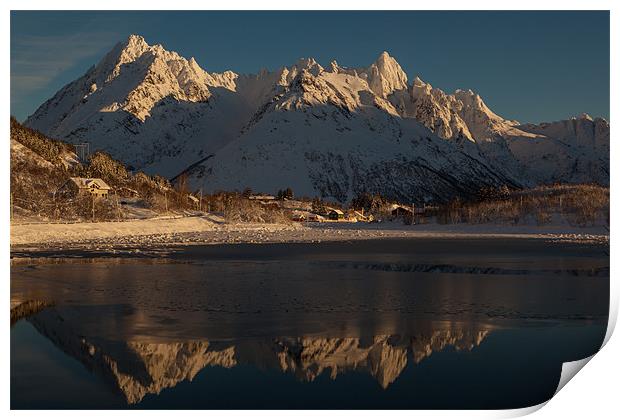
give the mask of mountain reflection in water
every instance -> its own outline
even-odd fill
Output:
[[[599,349],[605,334],[609,308],[609,257],[605,245],[561,243],[551,245],[547,240],[496,239],[404,240],[359,241],[350,243],[245,245],[189,247],[171,260],[139,259],[20,261],[11,266],[11,299],[15,302],[46,302],[54,306],[16,311],[11,331],[11,408],[21,408],[258,409],[350,409],[515,408],[538,404],[550,398],[557,388],[563,362],[589,357]]]
[[[393,335],[381,335],[369,337],[298,337],[252,338],[220,341],[198,340],[170,343],[134,341],[111,341],[106,339],[85,337],[76,332],[70,321],[66,320],[54,309],[48,309],[29,318],[31,324],[65,353],[76,359],[122,394],[129,404],[137,404],[148,394],[158,394],[164,389],[174,387],[185,379],[190,381],[203,369],[216,366],[230,368],[245,364],[253,365],[263,370],[273,369],[293,375],[301,381],[311,382],[324,373],[334,380],[343,372],[352,371],[363,372],[371,376],[385,389],[396,380],[409,363],[417,363],[450,345],[458,351],[468,351],[479,345],[491,331],[491,326],[470,327],[449,323],[433,327],[432,323],[421,326],[418,334],[405,336]]]

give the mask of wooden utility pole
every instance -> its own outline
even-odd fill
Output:
[[[95,197],[93,193],[92,198],[92,222],[95,222]]]
[[[202,209],[202,199],[203,195],[202,190],[202,186],[200,189],[199,195],[200,193],[199,198],[199,210],[201,213]]]
[[[168,208],[167,193],[168,192],[164,191],[165,203],[165,212],[168,213]]]
[[[56,195],[57,191],[55,189],[52,194],[53,194],[54,210],[54,218],[59,219],[58,204],[56,199]]]

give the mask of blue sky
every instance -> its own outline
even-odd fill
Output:
[[[450,92],[458,88],[471,89],[479,93],[495,112],[507,118],[528,122],[553,121],[584,112],[609,119],[609,12],[429,12],[407,11],[385,12],[147,12],[42,12],[12,11],[11,16],[11,113],[22,121],[65,84],[80,76],[118,42],[132,33],[143,35],[149,44],[160,43],[188,58],[193,56],[206,71],[232,70],[238,73],[252,73],[264,68],[273,69],[294,63],[299,57],[313,57],[326,67],[333,58],[342,66],[368,66],[385,49],[398,60],[411,81],[417,75],[434,86]]]

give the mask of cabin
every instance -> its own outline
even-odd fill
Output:
[[[398,205],[392,209],[391,214],[393,218],[411,218],[413,215],[413,208],[404,206]]]
[[[301,213],[294,213],[292,217],[292,220],[296,222],[305,222],[307,219],[305,214]]]
[[[89,194],[94,197],[100,198],[107,197],[108,194],[111,188],[100,178],[90,178],[70,177],[67,181],[58,188],[57,193],[62,194],[66,194],[74,196]]]
[[[328,209],[328,211],[327,215],[330,221],[331,220],[337,221],[341,220],[344,220],[345,217],[344,212],[338,209]]]

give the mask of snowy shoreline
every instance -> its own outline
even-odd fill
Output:
[[[433,223],[409,226],[398,223],[379,223],[373,224],[355,223],[275,224],[242,223],[228,224],[216,216],[206,215],[197,217],[163,218],[117,222],[83,223],[62,224],[58,223],[16,224],[11,225],[11,252],[31,252],[51,250],[85,250],[96,251],[175,247],[187,245],[285,243],[309,243],[379,239],[499,238],[512,239],[545,239],[551,241],[609,244],[609,231],[601,226],[581,228],[568,225],[520,225],[466,224],[444,225]]]

